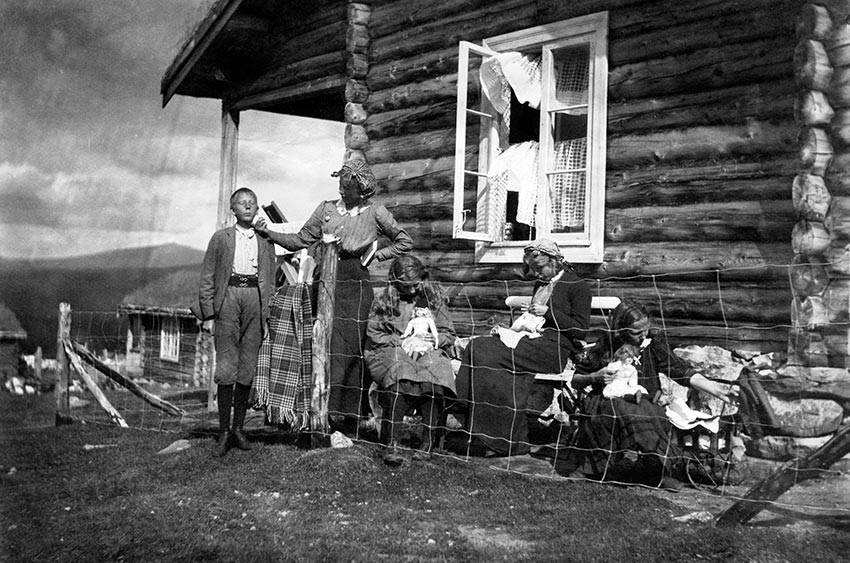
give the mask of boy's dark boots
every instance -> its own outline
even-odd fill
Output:
[[[214,455],[220,457],[225,456],[229,448],[231,439],[230,424],[231,410],[233,402],[233,385],[218,385],[217,390],[217,398],[219,418],[219,435]]]
[[[241,450],[247,451],[252,449],[252,446],[243,432],[243,427],[246,414],[251,387],[242,385],[237,383],[233,395],[233,426],[232,435],[235,446]]]

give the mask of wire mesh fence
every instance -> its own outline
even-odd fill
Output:
[[[571,373],[549,374],[515,372],[507,403],[475,403],[459,408],[447,400],[448,412],[435,425],[442,441],[431,453],[469,461],[494,453],[475,447],[476,441],[501,438],[476,433],[471,419],[481,407],[499,410],[509,425],[527,429],[491,462],[496,468],[527,473],[528,458],[544,461],[534,471],[559,479],[584,479],[590,475],[611,482],[663,486],[660,477],[675,471],[678,477],[720,495],[742,495],[742,487],[764,477],[780,464],[793,468],[846,426],[839,386],[805,384],[805,378],[792,377],[794,354],[800,352],[793,341],[848,328],[845,319],[831,320],[828,311],[793,310],[788,321],[780,323],[776,305],[795,293],[796,265],[771,266],[769,289],[753,303],[760,311],[748,311],[746,305],[756,290],[747,289],[746,272],[728,270],[697,274],[713,292],[688,309],[679,295],[681,289],[663,275],[647,275],[619,278],[596,281],[592,291],[596,296],[623,295],[640,300],[655,318],[656,327],[670,335],[678,353],[705,375],[722,380],[733,380],[749,403],[730,405],[678,387],[662,373],[662,389],[668,400],[684,398],[693,427],[681,428],[671,422],[671,409],[638,409],[629,401],[609,400],[599,409],[600,400],[571,384]],[[120,314],[114,312],[72,311],[69,337],[101,362],[180,411],[177,417],[141,398],[88,363],[84,366],[131,429],[178,433],[216,430],[213,377],[215,367],[211,339],[186,312],[149,310]],[[447,285],[446,294],[460,342],[453,350],[455,371],[461,366],[462,349],[471,339],[489,334],[494,325],[510,323],[510,313],[503,307],[506,296],[530,294],[529,283],[498,281]],[[367,375],[360,385],[332,388],[332,392],[349,392],[361,397],[358,413],[330,410],[331,431],[340,430],[356,442],[380,443],[382,410]],[[72,416],[94,423],[111,424],[115,420],[93,400],[72,370]],[[413,454],[428,435],[428,417],[415,407],[403,419],[402,446]],[[248,432],[264,435],[300,431],[268,420],[260,407],[248,415]],[[603,338],[610,330],[610,310],[594,310],[588,341]],[[633,449],[634,441],[619,440],[618,433],[649,432],[660,441],[652,450]],[[798,479],[841,474],[845,464],[829,468],[802,468]],[[769,354],[733,348],[743,335],[755,343],[771,342]],[[623,467],[666,467],[644,479],[623,474]],[[794,299],[790,308],[800,307],[801,299]],[[709,355],[700,355],[700,348],[711,348]],[[633,290],[635,281],[644,289]],[[796,385],[783,385],[793,378]]]

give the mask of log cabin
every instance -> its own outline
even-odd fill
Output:
[[[127,358],[138,356],[141,372],[136,377],[157,382],[196,387],[207,385],[213,368],[213,347],[211,335],[201,332],[199,323],[190,308],[192,303],[197,301],[197,292],[199,272],[197,268],[186,268],[174,272],[143,287],[124,297],[118,307],[118,314],[128,319]]]
[[[367,159],[382,184],[376,197],[415,238],[415,251],[449,289],[458,331],[479,334],[505,319],[504,296],[531,292],[520,278],[521,249],[528,239],[545,235],[556,242],[597,294],[639,300],[666,328],[674,344],[719,345],[733,350],[782,351],[799,366],[847,368],[850,308],[850,128],[850,0],[446,0],[434,3],[403,0],[217,0],[186,40],[161,79],[164,106],[175,95],[220,99],[222,132],[219,227],[228,225],[227,197],[235,187],[240,112],[251,110],[345,122],[345,158]]]

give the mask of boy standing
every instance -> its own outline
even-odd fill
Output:
[[[254,232],[253,223],[258,211],[257,197],[251,189],[241,187],[230,196],[230,208],[236,218],[236,225],[216,231],[211,238],[204,258],[199,289],[199,310],[195,313],[203,322],[202,329],[213,334],[216,353],[215,381],[217,390],[220,430],[215,455],[220,457],[226,454],[232,444],[245,451],[252,448],[242,431],[259,350],[269,313],[269,303],[275,288],[275,271],[276,263],[273,243]],[[231,407],[233,414],[231,427]]]

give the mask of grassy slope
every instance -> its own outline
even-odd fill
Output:
[[[192,448],[175,454],[155,454],[182,435],[128,430],[94,424],[53,427],[50,396],[16,398],[2,392],[0,396],[0,531],[0,561],[283,561],[606,561],[839,561],[850,548],[850,535],[837,532],[802,536],[766,527],[719,530],[702,523],[680,524],[670,518],[689,512],[667,501],[664,494],[637,489],[535,478],[489,469],[485,463],[467,463],[442,459],[390,469],[382,463],[375,448],[364,444],[345,449],[302,450],[288,443],[258,444],[252,452],[232,452],[222,459],[211,458],[212,439],[191,439]],[[104,448],[85,450],[84,444],[109,445]],[[14,430],[21,425],[42,427]]]

